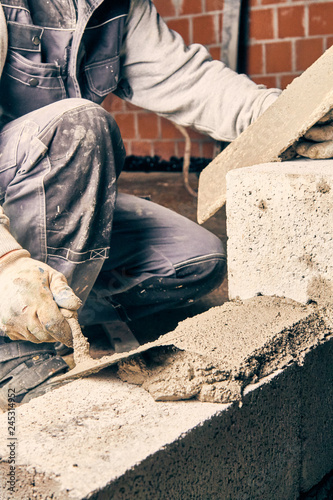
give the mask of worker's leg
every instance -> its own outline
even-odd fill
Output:
[[[109,252],[111,230],[116,192],[116,173],[121,170],[124,157],[124,150],[118,128],[111,116],[99,106],[84,100],[68,99],[51,105],[20,118],[3,127],[0,132],[0,202],[10,219],[12,233],[25,249],[30,251],[33,258],[47,263],[64,274],[77,294],[84,300],[95,281]],[[11,341],[4,336],[0,342],[0,408],[11,378],[20,399],[52,375],[69,367],[55,354],[54,347],[47,344],[34,345],[28,342]]]
[[[111,242],[110,256],[103,266],[102,271],[80,315],[80,321],[84,324],[91,324],[113,320],[117,317],[116,313],[123,318],[133,319],[157,312],[164,309],[184,306],[208,293],[222,282],[226,271],[226,255],[221,241],[214,235],[190,220],[152,202],[129,195],[119,194],[117,200]]]
[[[3,128],[0,134],[0,202],[10,219],[12,233],[23,247],[28,250],[33,258],[45,262],[65,275],[75,292],[84,301],[96,279],[109,252],[113,214],[116,195],[116,175],[121,169],[125,154],[118,127],[112,117],[99,106],[83,99],[67,99],[38,110],[12,122]]]

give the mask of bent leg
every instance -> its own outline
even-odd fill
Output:
[[[110,257],[105,263],[79,318],[83,324],[92,324],[116,319],[115,310],[124,318],[134,319],[166,309],[184,306],[198,299],[220,285],[224,278],[226,270],[226,255],[221,241],[214,235],[197,224],[174,212],[149,201],[129,195],[119,194],[116,204],[111,242]],[[116,310],[110,308],[111,303]]]
[[[0,160],[0,182],[3,207],[11,222],[11,232],[20,244],[30,252],[33,258],[45,262],[65,275],[76,294],[85,300],[109,253],[113,213],[116,195],[116,178],[121,169],[125,154],[118,127],[112,117],[99,106],[82,99],[67,99],[33,112],[5,126],[0,132],[0,149],[3,154]]]

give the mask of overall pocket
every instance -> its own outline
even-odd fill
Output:
[[[116,88],[118,84],[119,66],[119,56],[115,56],[106,60],[102,62],[97,62],[89,65],[85,67],[85,73],[89,88],[95,94],[100,97],[105,97],[109,93]]]
[[[126,16],[127,15],[123,14],[115,18],[110,19],[100,24],[87,27],[83,38],[85,50],[85,56],[81,66],[79,77],[81,85],[82,97],[86,98],[98,103],[102,102],[105,96],[116,89],[119,81],[120,65],[120,59],[119,55]]]
[[[11,50],[9,50],[6,64],[1,79],[1,86],[0,90],[1,100],[1,104],[4,114],[11,119],[16,118],[66,97],[66,91],[60,73],[60,67],[53,64],[43,63],[36,63]]]

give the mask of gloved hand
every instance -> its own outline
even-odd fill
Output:
[[[30,254],[25,250],[16,250],[0,258],[0,330],[13,340],[26,340],[36,343],[58,341],[72,347],[72,336],[70,326],[59,308],[65,308],[67,317],[76,314],[76,310],[80,307],[81,302],[68,285],[65,277],[60,273],[54,270],[50,266],[30,258]]]
[[[306,134],[304,135],[305,141],[301,141],[295,145],[295,150],[299,155],[313,159],[325,159],[333,157],[333,110],[332,110],[324,116],[317,124],[310,128]]]

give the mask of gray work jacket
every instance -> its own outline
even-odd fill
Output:
[[[125,22],[129,8],[129,0],[113,0],[106,9],[104,0],[86,0],[84,3],[80,2],[77,20],[74,12],[73,25],[66,23],[65,27],[58,27],[52,17],[48,26],[34,25],[27,0],[6,0],[2,5],[7,19],[8,41],[7,59],[2,73],[0,89],[0,103],[7,120],[16,118],[59,100],[71,97],[82,97],[101,104],[105,96],[117,88],[119,81],[120,63],[119,61]],[[47,53],[47,62],[44,60]]]
[[[57,93],[58,97],[85,97],[99,103],[110,90],[134,104],[154,112],[184,126],[190,126],[218,140],[232,141],[256,119],[276,98],[281,91],[274,89],[267,90],[264,86],[255,84],[246,75],[239,75],[219,61],[213,61],[205,47],[198,44],[186,46],[180,35],[169,29],[161,18],[150,0],[129,0],[129,13],[120,12],[121,19],[116,20],[115,8],[128,10],[127,0],[78,0],[78,20],[74,28],[73,38],[67,67],[60,69],[49,68],[59,74],[45,74],[46,66],[41,62],[40,69],[41,75],[33,75],[33,99],[37,99],[37,91],[42,90],[38,76],[51,79],[44,81],[46,88],[48,80],[53,93]],[[115,15],[114,23],[119,25],[118,40],[109,39],[111,32],[105,31],[106,37],[100,38],[95,37],[90,29],[98,16],[102,19],[111,19]],[[0,48],[4,46],[5,31],[0,15]],[[2,1],[3,8],[16,2],[25,0]],[[46,36],[35,27],[37,36]],[[38,45],[32,47],[29,39],[30,50],[38,50]],[[93,54],[83,53],[92,50]],[[114,28],[112,36],[117,32]]]

